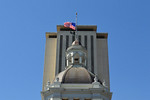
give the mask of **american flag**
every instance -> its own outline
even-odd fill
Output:
[[[75,23],[69,22],[65,22],[64,25],[64,27],[68,27],[74,30],[77,29],[75,27]]]

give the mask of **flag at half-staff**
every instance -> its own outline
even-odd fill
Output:
[[[74,30],[76,30],[76,24],[71,22],[65,22],[64,25],[64,27],[66,27],[70,28]]]

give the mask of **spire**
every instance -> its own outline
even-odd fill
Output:
[[[75,39],[78,40],[78,36],[77,29],[77,11],[76,13],[76,25],[74,26],[76,26],[75,30],[76,28],[75,35]]]

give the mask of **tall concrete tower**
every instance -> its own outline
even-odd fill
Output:
[[[72,29],[67,28],[62,25],[57,25],[57,32],[46,32],[46,39],[45,56],[44,71],[43,80],[42,97],[43,100],[54,100],[52,99],[61,100],[74,100],[72,99],[77,100],[81,99],[88,100],[111,100],[111,96],[112,94],[110,91],[109,70],[108,57],[108,53],[107,38],[108,34],[106,33],[97,33],[97,26],[93,25],[78,25],[77,27],[78,35],[76,40]]]

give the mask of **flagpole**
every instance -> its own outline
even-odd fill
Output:
[[[75,24],[76,27],[75,38],[77,41],[77,34],[78,36],[77,31],[77,11],[76,13],[76,26]]]

